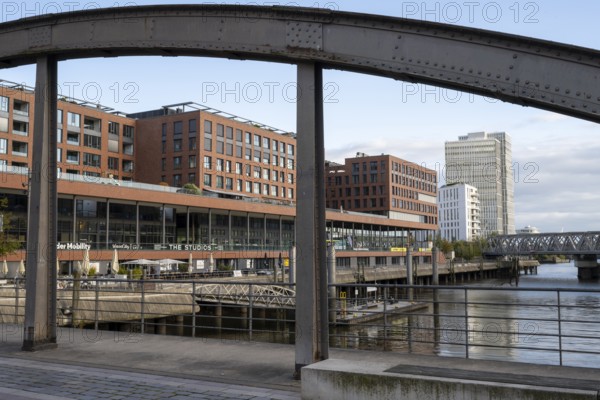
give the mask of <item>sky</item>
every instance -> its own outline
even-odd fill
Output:
[[[543,232],[600,231],[600,165],[597,161],[600,153],[600,125],[532,108],[527,108],[464,93],[354,73],[327,70],[324,74],[326,159],[339,162],[360,152],[372,155],[391,154],[436,170],[444,182],[444,143],[470,132],[507,132],[512,136],[516,227],[535,226]],[[127,113],[159,108],[164,105],[192,101],[288,131],[296,131],[296,113],[294,87],[296,72],[294,65],[207,58],[177,57],[123,57],[107,59],[92,59],[61,62],[59,66],[59,93],[99,103]],[[600,35],[597,18],[600,13],[600,3],[596,0],[554,1],[396,1],[331,1],[299,0],[275,2],[222,0],[210,2],[175,1],[177,3],[275,5],[301,6],[378,14],[439,22],[533,37],[596,49],[600,49]],[[96,0],[35,2],[1,0],[0,5],[0,22],[51,12],[131,5],[165,4],[165,1]],[[0,70],[0,78],[34,86],[35,71],[32,66]]]

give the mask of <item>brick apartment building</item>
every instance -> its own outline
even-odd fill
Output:
[[[377,214],[393,219],[433,225],[437,225],[437,172],[418,165],[390,155],[368,156],[359,152],[356,157],[345,159],[344,165],[331,162],[326,163],[326,203],[328,208]]]

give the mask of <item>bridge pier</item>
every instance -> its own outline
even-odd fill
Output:
[[[579,255],[575,257],[575,266],[578,270],[578,278],[581,280],[597,280],[600,276],[600,266],[597,261],[598,255]]]

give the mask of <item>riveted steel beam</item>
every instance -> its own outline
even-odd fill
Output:
[[[425,83],[483,95],[508,102],[541,108],[592,121],[600,121],[600,51],[529,38],[443,24],[372,15],[291,7],[268,7],[225,5],[170,5],[102,9],[51,15],[0,24],[0,68],[32,63],[40,56],[53,55],[59,59],[129,55],[190,55],[262,60],[291,63],[316,62],[327,68],[355,71],[407,81]]]

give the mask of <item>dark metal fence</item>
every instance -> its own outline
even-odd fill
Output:
[[[330,299],[330,345],[336,347],[460,357],[588,367],[600,365],[600,289],[551,289],[500,287],[417,286],[369,284],[334,285],[336,296]],[[294,285],[266,282],[199,280],[125,280],[101,279],[59,279],[57,325],[94,329],[117,330],[131,334],[165,334],[247,341],[263,341],[294,344],[295,338],[295,298]],[[0,322],[8,324],[22,324],[25,301],[24,281],[18,279],[8,281],[0,287]]]

